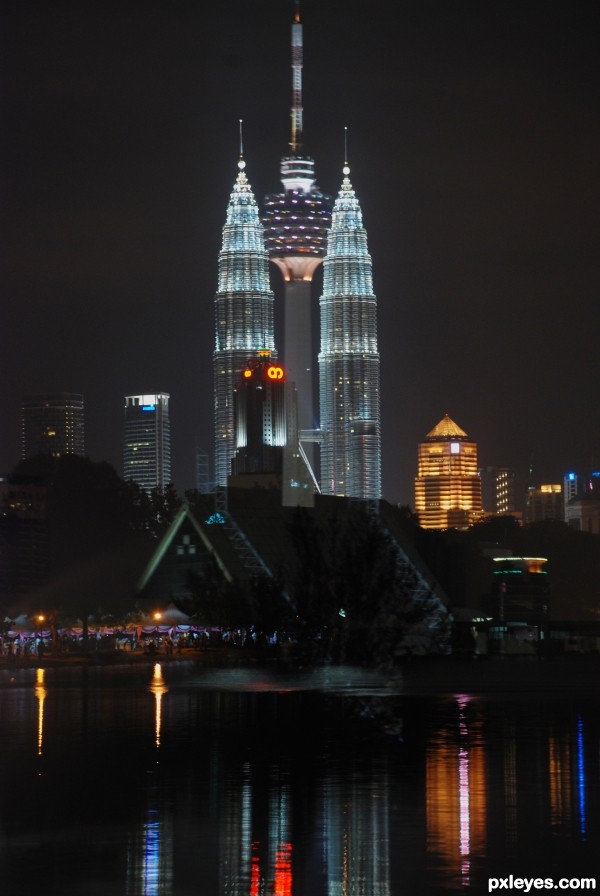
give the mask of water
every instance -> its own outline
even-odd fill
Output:
[[[47,896],[406,896],[488,892],[488,877],[597,877],[600,889],[600,722],[597,672],[549,675],[534,664],[482,678],[469,667],[450,678],[442,668],[430,679],[416,671],[393,682],[355,669],[332,669],[311,673],[286,673],[272,669],[214,668],[178,661],[107,667],[0,670],[0,878],[3,892],[21,896],[42,892]]]

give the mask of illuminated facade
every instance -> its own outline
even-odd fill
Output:
[[[415,480],[415,508],[421,528],[444,530],[452,528],[464,529],[482,518],[481,479],[478,472],[477,453],[477,444],[469,439],[466,433],[447,415],[428,433],[425,440],[418,445],[418,474]]]
[[[312,280],[315,271],[325,256],[328,230],[331,220],[331,197],[322,194],[316,183],[314,161],[302,152],[303,109],[302,102],[303,31],[297,6],[291,29],[292,57],[292,94],[290,154],[281,160],[280,173],[284,192],[266,196],[263,214],[265,240],[270,259],[281,271],[284,281],[284,354],[289,380],[295,383],[297,392],[299,429],[306,433],[306,457],[312,469],[314,462],[313,444],[309,433],[318,428],[318,415],[314,406],[315,388],[313,371],[316,354],[313,343],[312,300]]]
[[[149,493],[154,489],[164,490],[171,482],[171,447],[169,409],[169,393],[153,393],[125,396],[125,402],[123,464],[123,479],[133,481]]]
[[[323,292],[320,299],[321,347],[319,358],[319,380],[321,427],[323,438],[321,450],[321,489],[323,494],[344,496],[365,500],[378,500],[381,496],[380,373],[380,366],[377,342],[377,304],[372,285],[372,264],[367,245],[367,235],[363,225],[361,208],[349,178],[350,169],[345,164],[343,182],[334,206],[323,273]]]
[[[222,234],[222,246],[218,260],[218,288],[215,298],[215,348],[213,357],[215,426],[215,480],[218,486],[226,486],[235,450],[234,415],[233,397],[234,390],[250,357],[258,357],[261,350],[270,352],[275,358],[273,310],[273,295],[269,281],[269,261],[264,242],[264,234],[256,201],[244,169],[245,163],[240,155],[237,177],[230,198]]]
[[[84,395],[71,393],[52,393],[27,396],[22,399],[21,416],[21,455],[22,459],[41,453],[49,453],[56,457],[65,454],[84,455]]]

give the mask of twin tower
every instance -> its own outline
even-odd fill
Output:
[[[292,101],[290,153],[281,160],[282,193],[268,196],[260,211],[248,179],[241,141],[238,173],[229,200],[218,262],[218,284],[215,299],[215,348],[213,357],[215,412],[215,477],[217,486],[225,487],[233,473],[281,473],[283,502],[289,505],[310,504],[317,493],[377,502],[381,495],[380,367],[377,343],[377,304],[372,282],[372,267],[360,206],[344,163],[342,184],[335,201],[320,192],[315,179],[314,161],[302,152],[302,87],[303,35],[297,3],[292,29]],[[276,350],[274,326],[274,294],[270,282],[270,263],[278,268],[284,279],[283,353]],[[312,283],[314,272],[323,263],[323,287],[320,299],[320,347],[318,355],[313,347]],[[313,377],[318,359],[318,389]]]

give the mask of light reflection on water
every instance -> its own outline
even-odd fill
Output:
[[[188,896],[396,896],[400,894],[485,892],[489,875],[583,875],[594,867],[600,815],[598,701],[589,697],[556,700],[550,693],[530,701],[500,694],[403,694],[403,683],[349,668],[279,674],[271,669],[199,669],[191,663],[155,664],[136,669],[19,670],[12,680],[0,678],[0,876],[15,896],[43,887],[47,896]]]

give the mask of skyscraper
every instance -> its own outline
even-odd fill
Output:
[[[482,503],[485,514],[512,515],[516,514],[516,494],[515,471],[507,467],[493,467],[489,466],[479,470],[482,487]]]
[[[171,482],[171,444],[169,410],[169,393],[154,393],[125,396],[123,468],[123,478],[137,483],[140,487],[149,492],[155,489],[164,490]]]
[[[315,407],[315,388],[314,373],[316,350],[313,343],[312,288],[313,275],[325,255],[328,229],[330,225],[332,198],[321,193],[316,181],[314,160],[302,152],[303,126],[302,83],[303,53],[303,31],[297,3],[291,30],[292,58],[292,96],[290,154],[281,159],[280,173],[284,192],[266,196],[263,214],[266,246],[271,260],[281,271],[284,281],[284,355],[289,380],[296,384],[298,403],[298,423],[301,436],[306,439],[305,452],[310,466],[315,462],[310,433],[318,429],[318,414]]]
[[[467,434],[446,414],[418,446],[418,474],[415,480],[415,508],[421,528],[443,530],[451,528],[463,529],[482,518],[481,480],[478,473],[477,444],[469,439]]]
[[[218,486],[226,486],[235,450],[233,392],[250,357],[259,357],[259,352],[268,351],[275,359],[273,296],[269,280],[269,261],[264,242],[264,234],[256,201],[244,170],[246,164],[240,151],[237,177],[228,204],[226,220],[222,233],[222,246],[218,260],[218,287],[215,299],[215,348],[213,357],[215,412],[215,481]]]
[[[320,414],[323,440],[321,450],[321,490],[323,494],[344,496],[365,500],[378,500],[381,496],[380,371],[377,337],[377,302],[373,291],[371,258],[368,252],[366,231],[363,226],[361,208],[349,178],[350,169],[345,163],[343,182],[334,206],[323,273],[323,292],[320,299],[321,347],[319,358]]]
[[[84,455],[84,397],[80,394],[62,392],[27,396],[22,399],[21,420],[21,459],[41,453],[49,453],[55,456],[63,454],[73,454]]]
[[[232,464],[233,475],[253,474],[277,474],[280,480],[283,469],[284,450],[289,437],[294,441],[294,422],[295,390],[293,384],[287,382],[285,371],[281,365],[273,362],[268,352],[263,352],[259,358],[250,358],[234,390],[235,445],[236,449]]]

